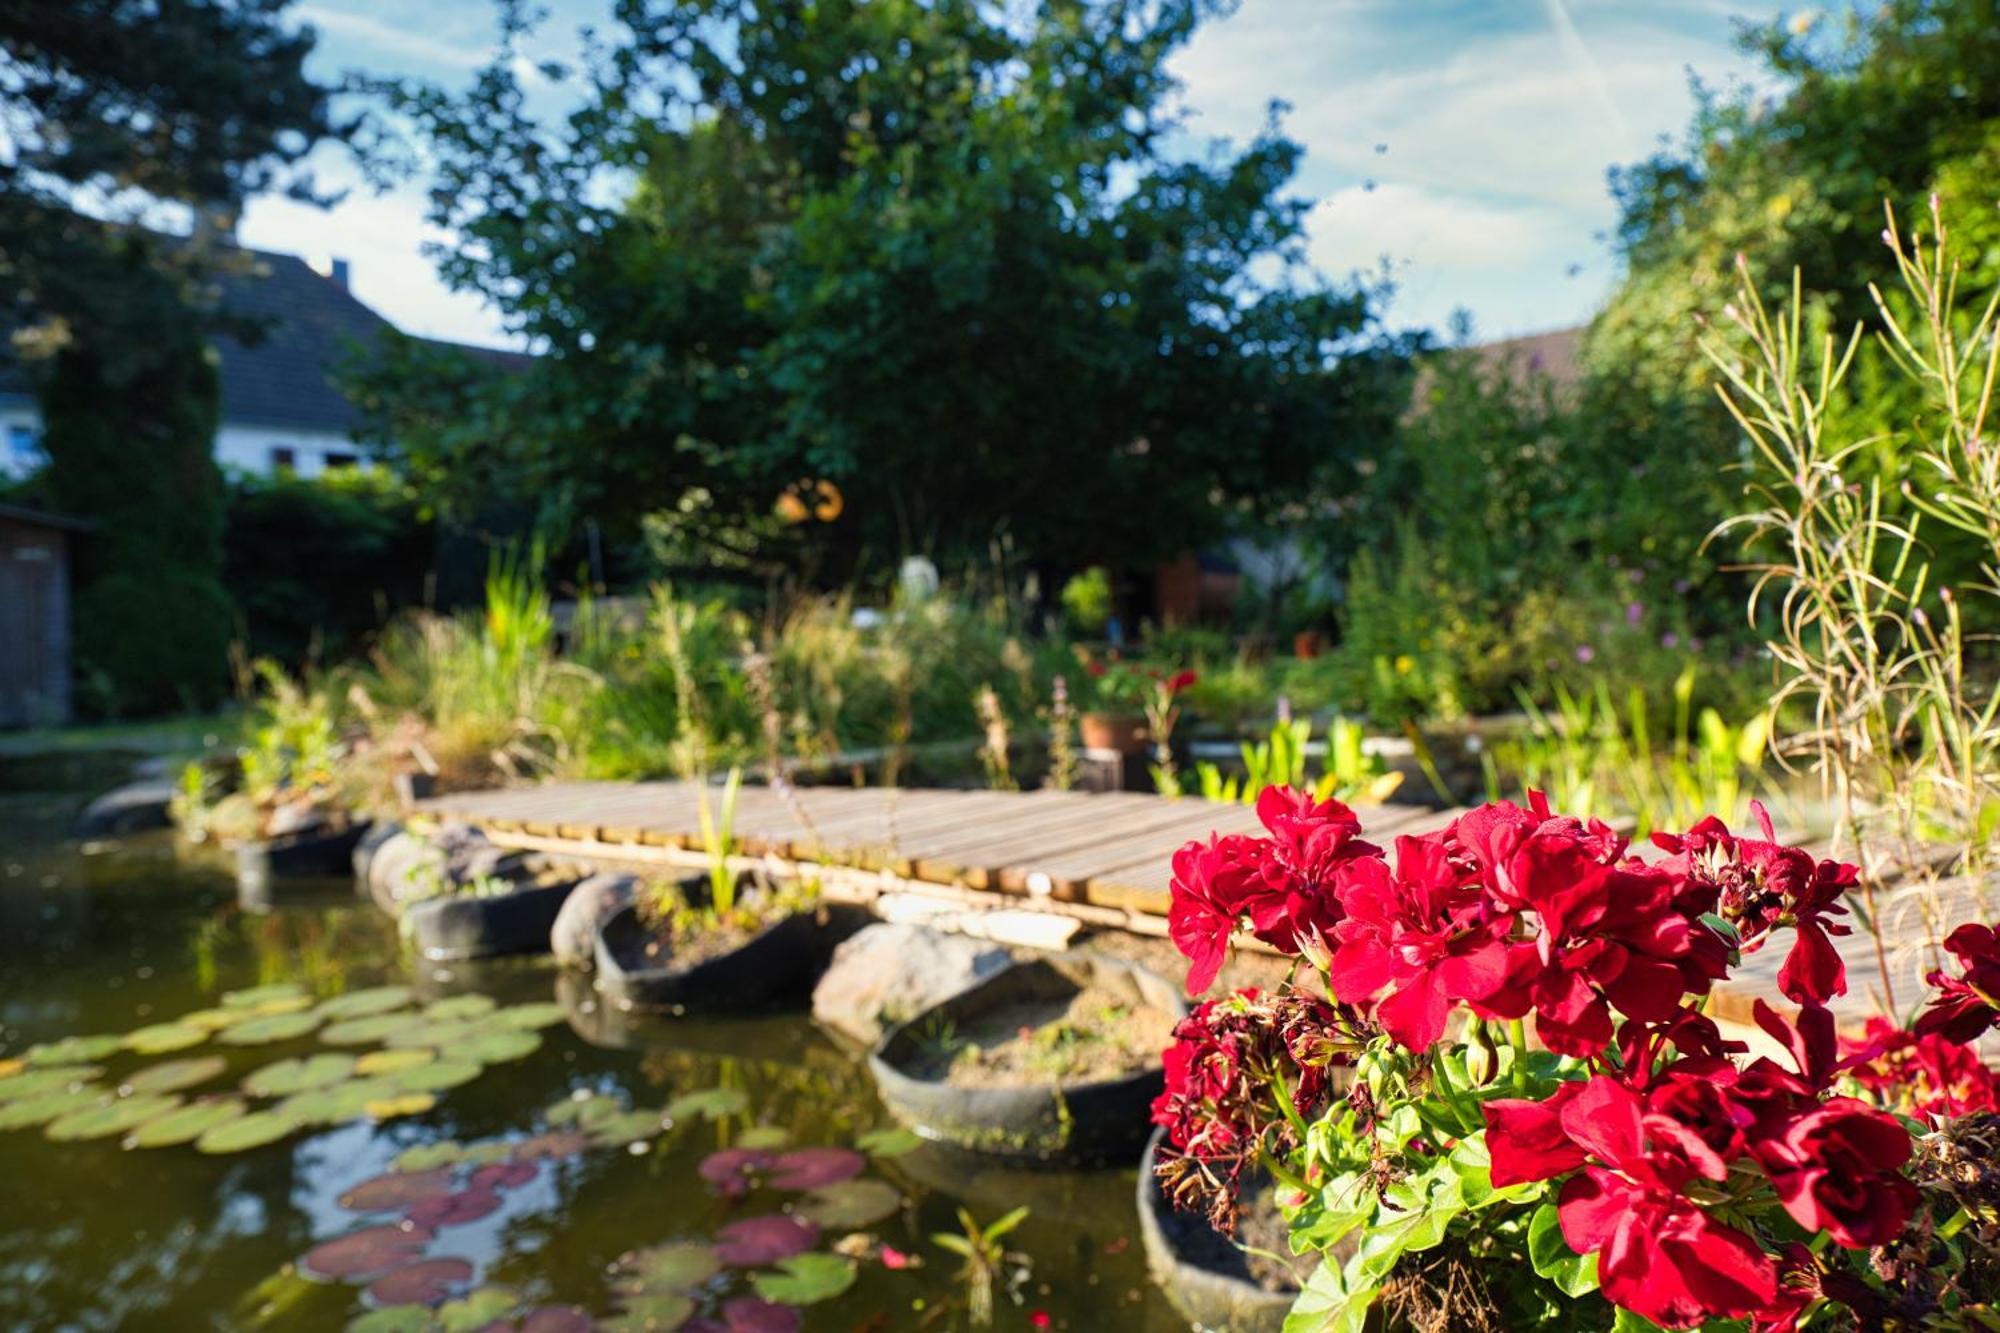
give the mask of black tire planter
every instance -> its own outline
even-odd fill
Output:
[[[1157,1057],[1149,1067],[1121,1078],[1086,1082],[1050,1082],[988,1087],[962,1087],[909,1073],[921,1060],[923,1034],[942,1024],[965,1026],[997,1007],[1062,997],[1092,982],[1124,986],[1143,1004],[1178,1018],[1186,1013],[1185,1002],[1171,982],[1140,966],[1090,954],[1076,954],[1014,963],[890,1030],[870,1057],[869,1066],[885,1105],[898,1120],[927,1138],[1030,1165],[1090,1165],[1133,1162],[1141,1152],[1150,1127],[1150,1104],[1163,1088],[1163,1072]]]
[[[1173,1211],[1160,1190],[1153,1169],[1157,1149],[1164,1138],[1164,1130],[1155,1130],[1145,1149],[1138,1173],[1136,1204],[1148,1272],[1176,1310],[1195,1327],[1241,1333],[1279,1333],[1298,1294],[1296,1290],[1270,1290],[1252,1278],[1242,1252],[1208,1226],[1205,1218]]]
[[[267,901],[273,885],[282,879],[334,879],[351,873],[356,848],[371,826],[364,820],[330,832],[312,832],[284,838],[243,843],[235,847],[236,871],[239,894],[247,901]]]
[[[865,911],[847,905],[824,905],[817,911],[800,912],[773,923],[732,951],[685,966],[646,955],[654,933],[642,923],[636,906],[624,906],[605,920],[596,938],[596,988],[606,1001],[621,1008],[664,1011],[709,1010],[739,1011],[770,1007],[806,996],[830,963],[834,948],[872,919]]]
[[[404,928],[424,958],[434,961],[454,961],[548,952],[550,929],[577,880],[552,885],[522,887],[506,893],[485,896],[451,895],[423,899],[410,903],[402,913]]]
[[[376,852],[388,841],[402,831],[402,825],[383,820],[372,823],[357,842],[350,856],[350,865],[355,878],[358,893],[367,894],[369,890],[370,870]]]

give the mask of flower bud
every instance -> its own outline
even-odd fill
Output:
[[[1465,1046],[1465,1066],[1471,1086],[1483,1087],[1491,1083],[1498,1073],[1498,1052],[1486,1023],[1476,1021],[1470,1025]]]

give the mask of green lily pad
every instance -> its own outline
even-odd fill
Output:
[[[65,1090],[89,1081],[103,1072],[102,1067],[93,1065],[69,1065],[46,1068],[27,1069],[0,1080],[0,1103],[7,1103]]]
[[[438,1308],[436,1312],[440,1333],[472,1333],[505,1316],[519,1305],[520,1297],[510,1289],[497,1287],[482,1287],[457,1300],[451,1301]]]
[[[877,1179],[852,1179],[825,1186],[806,1195],[796,1209],[799,1214],[829,1229],[850,1229],[872,1225],[897,1212],[902,1206],[902,1196],[894,1186]]]
[[[490,996],[476,993],[467,993],[440,999],[425,1007],[422,1016],[433,1021],[442,1021],[481,1017],[493,1013],[499,1006]]]
[[[498,1012],[495,1016],[498,1021],[508,1027],[525,1030],[540,1029],[554,1026],[566,1020],[566,1011],[562,1005],[551,1002],[538,1002],[509,1007]]]
[[[302,1127],[301,1122],[276,1110],[267,1110],[236,1118],[205,1131],[196,1141],[198,1151],[211,1154],[229,1154],[268,1145],[287,1137]]]
[[[21,1129],[45,1124],[59,1117],[97,1104],[106,1098],[106,1090],[96,1085],[85,1084],[76,1087],[57,1089],[0,1105],[0,1130]]]
[[[391,1170],[398,1172],[422,1172],[441,1166],[454,1165],[464,1159],[465,1149],[456,1142],[447,1140],[435,1143],[415,1146],[399,1154],[391,1163]]]
[[[413,993],[408,987],[399,985],[386,985],[348,992],[322,1002],[318,1008],[322,1017],[331,1020],[347,1019],[380,1014],[401,1008],[411,1000]]]
[[[747,1094],[736,1088],[713,1088],[680,1094],[667,1103],[666,1114],[669,1119],[677,1121],[699,1115],[710,1120],[717,1120],[745,1111],[749,1104]]]
[[[626,1299],[621,1306],[621,1317],[604,1326],[617,1330],[651,1330],[679,1328],[693,1316],[696,1308],[695,1302],[685,1294],[669,1291],[639,1293]]]
[[[314,999],[309,995],[299,994],[272,997],[247,1007],[249,1013],[255,1016],[271,1016],[304,1012],[315,1008]]]
[[[779,1273],[758,1273],[752,1276],[751,1284],[757,1295],[768,1301],[794,1305],[812,1304],[840,1295],[853,1285],[856,1277],[856,1266],[852,1260],[826,1253],[808,1252],[778,1260]]]
[[[283,1059],[258,1069],[244,1079],[242,1085],[245,1092],[258,1097],[285,1097],[301,1092],[330,1087],[347,1079],[356,1071],[357,1061],[354,1056],[333,1052]]]
[[[248,1009],[215,1007],[194,1011],[173,1020],[175,1024],[199,1028],[213,1032],[245,1020],[253,1015]]]
[[[120,1083],[121,1091],[128,1093],[153,1093],[176,1092],[213,1080],[228,1069],[228,1059],[217,1054],[169,1061],[147,1067],[128,1076]]]
[[[423,1113],[435,1107],[437,1099],[433,1092],[401,1092],[382,1098],[374,1099],[364,1103],[363,1111],[371,1120],[380,1121]]]
[[[75,1110],[56,1119],[47,1125],[44,1132],[48,1139],[59,1142],[101,1138],[124,1133],[151,1119],[177,1108],[183,1099],[173,1094],[149,1094],[120,1099],[92,1107]]]
[[[122,1035],[67,1036],[55,1042],[39,1044],[28,1049],[23,1057],[28,1065],[36,1068],[87,1063],[104,1058],[123,1048],[125,1039]]]
[[[877,1158],[898,1156],[914,1150],[922,1145],[923,1139],[908,1128],[896,1127],[872,1130],[857,1137],[856,1146],[862,1151]]]
[[[594,1141],[604,1146],[620,1146],[659,1135],[665,1129],[660,1111],[635,1110],[602,1119],[582,1127]]]
[[[220,998],[221,1005],[230,1008],[255,1008],[268,1002],[308,996],[306,990],[295,982],[280,982],[237,990],[223,994]]]
[[[438,1052],[424,1046],[373,1051],[362,1055],[355,1063],[354,1073],[364,1076],[371,1076],[395,1074],[433,1063],[438,1058]]]
[[[332,1045],[366,1045],[380,1042],[406,1029],[422,1026],[423,1020],[420,1015],[406,1012],[396,1012],[346,1019],[331,1024],[319,1033],[321,1042]]]
[[[249,1112],[246,1103],[234,1096],[192,1102],[138,1125],[124,1140],[126,1148],[154,1148],[188,1143],[219,1127],[243,1118]]]
[[[205,1042],[211,1034],[207,1029],[179,1022],[171,1022],[138,1028],[124,1038],[124,1044],[128,1049],[141,1054],[159,1054],[186,1049]]]
[[[389,1078],[359,1079],[325,1088],[308,1090],[285,1098],[273,1108],[278,1113],[303,1123],[334,1125],[357,1119],[366,1114],[367,1103],[396,1096],[398,1089]]]
[[[674,1291],[691,1292],[722,1270],[722,1265],[711,1246],[691,1243],[671,1243],[637,1251],[621,1260],[619,1267],[629,1277],[624,1289],[633,1292]]]
[[[791,1134],[780,1126],[756,1125],[747,1128],[737,1135],[734,1146],[746,1149],[767,1150],[783,1148],[791,1143]]]
[[[448,1044],[441,1046],[455,1055],[489,1064],[503,1063],[523,1058],[541,1047],[542,1039],[536,1032],[493,1027],[460,1044]]]
[[[359,1315],[345,1326],[345,1333],[425,1333],[432,1328],[430,1308],[419,1305],[400,1305],[379,1308]]]
[[[384,1076],[400,1092],[438,1092],[461,1086],[478,1078],[484,1067],[470,1059],[447,1058]]]
[[[275,1043],[306,1035],[319,1025],[319,1018],[311,1012],[297,1012],[257,1017],[224,1030],[217,1035],[217,1040],[227,1045],[255,1045]]]
[[[587,1124],[594,1119],[600,1119],[621,1113],[623,1106],[614,1098],[594,1093],[561,1099],[544,1111],[544,1118],[550,1125]]]

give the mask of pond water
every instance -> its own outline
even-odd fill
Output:
[[[61,837],[97,771],[11,768],[0,776],[0,1061],[70,1035],[124,1033],[214,1007],[244,988],[298,986],[315,1002],[366,988],[402,984],[415,992],[406,1009],[473,992],[510,1006],[543,1004],[537,1049],[490,1064],[419,1112],[307,1126],[265,1146],[211,1155],[191,1145],[124,1149],[120,1135],[52,1143],[39,1125],[0,1132],[0,1326],[24,1329],[344,1329],[371,1309],[362,1281],[307,1281],[292,1266],[317,1245],[396,1216],[344,1208],[341,1198],[412,1150],[440,1144],[454,1194],[497,1194],[498,1208],[437,1214],[421,1257],[467,1260],[435,1270],[465,1287],[502,1286],[526,1309],[557,1304],[608,1321],[622,1310],[617,1261],[628,1251],[686,1241],[706,1248],[732,1223],[796,1206],[801,1196],[759,1182],[740,1198],[719,1197],[697,1171],[716,1150],[748,1143],[783,1148],[872,1145],[862,1178],[888,1181],[906,1200],[891,1216],[856,1229],[831,1220],[810,1252],[855,1256],[853,1285],[802,1308],[805,1330],[876,1331],[970,1327],[958,1260],[931,1236],[960,1229],[959,1207],[986,1223],[1023,1204],[1031,1211],[1007,1242],[1031,1261],[1016,1302],[1001,1288],[991,1327],[1159,1331],[1185,1328],[1147,1278],[1132,1209],[1133,1170],[1059,1174],[1000,1169],[868,1134],[891,1126],[861,1060],[798,1013],[736,1019],[631,1020],[607,1013],[545,961],[438,968],[405,955],[392,924],[344,883],[287,891],[268,915],[242,912],[222,864],[180,851],[162,834],[81,849]],[[208,1042],[172,1054],[96,1056],[111,1084],[153,1064],[220,1053],[230,1068],[194,1098],[282,1058],[333,1051],[312,1034],[245,1047]],[[577,1134],[585,1109],[659,1109],[686,1093],[730,1089],[635,1143]],[[751,1290],[741,1269],[685,1285],[708,1317]],[[499,1163],[496,1185],[467,1185],[474,1171]],[[486,1317],[458,1306],[459,1327],[486,1327]],[[650,1307],[671,1316],[684,1296]]]

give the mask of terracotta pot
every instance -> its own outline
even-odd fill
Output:
[[[1322,636],[1318,630],[1306,630],[1295,633],[1293,641],[1294,653],[1298,659],[1309,660],[1319,656],[1322,645]]]
[[[1112,751],[1128,755],[1142,753],[1149,743],[1148,729],[1142,715],[1115,713],[1084,712],[1078,721],[1085,749]]]

